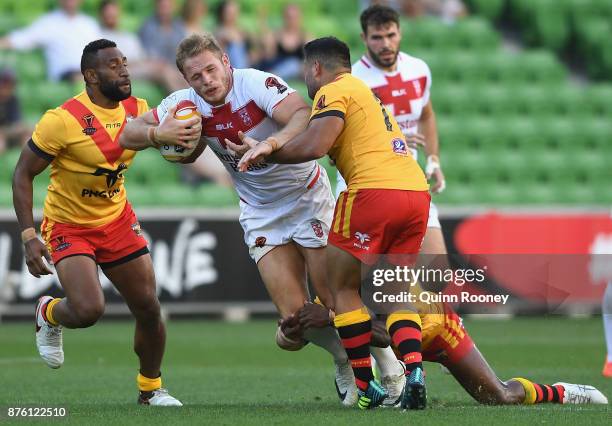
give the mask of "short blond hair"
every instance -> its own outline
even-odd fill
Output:
[[[177,48],[176,55],[176,67],[184,74],[183,68],[185,60],[206,51],[212,52],[220,58],[222,57],[223,51],[218,42],[213,35],[209,33],[203,34],[193,34],[182,40]]]

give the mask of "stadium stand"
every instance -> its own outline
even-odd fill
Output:
[[[552,8],[549,0],[468,0],[467,5],[478,14],[448,26],[433,17],[402,21],[404,50],[425,60],[431,66],[433,77],[433,101],[437,114],[442,148],[442,160],[449,188],[436,198],[438,203],[453,205],[512,205],[516,204],[605,205],[612,202],[611,171],[605,160],[612,152],[608,139],[612,133],[612,123],[608,118],[612,112],[612,85],[601,83],[578,86],[569,82],[567,69],[554,55],[574,40],[580,46],[594,77],[611,74],[612,58],[607,37],[592,29],[596,22],[612,16],[612,3],[606,0],[566,0],[553,3],[563,5]],[[237,202],[232,190],[209,185],[193,188],[180,184],[178,167],[166,163],[155,151],[140,153],[126,176],[129,196],[136,206],[232,206]],[[56,106],[80,89],[66,84],[50,84],[44,80],[44,60],[39,52],[22,53],[0,52],[0,62],[14,66],[19,76],[19,90],[27,119],[34,123],[46,109]],[[363,53],[358,18],[358,2],[353,0],[297,0],[304,12],[304,21],[314,36],[333,34],[350,43],[354,60]],[[29,1],[6,0],[8,13],[0,20],[0,34],[31,21],[54,3],[44,0]],[[501,34],[491,25],[509,11],[513,22],[518,23],[527,45],[540,46],[512,54],[502,47]],[[0,206],[10,207],[10,178],[18,153],[11,151],[0,157]],[[151,11],[149,0],[126,0],[124,4],[126,29],[134,30]],[[155,106],[164,95],[157,86],[135,80],[132,92]],[[255,29],[259,4],[256,0],[246,0],[241,3],[246,24]],[[266,1],[271,25],[279,25],[284,0]],[[95,13],[98,1],[85,0],[85,12]],[[39,206],[44,194],[44,186],[36,186],[36,201]],[[336,173],[327,159],[321,159],[332,179]],[[304,82],[294,81],[292,85],[306,97]]]

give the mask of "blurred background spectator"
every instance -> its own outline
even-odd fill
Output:
[[[249,39],[248,34],[239,27],[240,6],[236,1],[230,0],[223,0],[217,6],[216,12],[217,28],[215,35],[221,45],[227,53],[231,63],[234,68],[248,68],[251,63],[251,59],[249,55]]]
[[[187,35],[185,27],[181,20],[174,16],[176,4],[174,0],[155,0],[155,14],[145,21],[139,31],[139,37],[144,48],[150,58],[159,59],[164,60],[167,64],[175,65],[175,60],[176,48],[180,42]]]
[[[196,34],[202,34],[206,31],[204,25],[204,21],[208,13],[208,6],[204,0],[184,0],[184,2],[181,11],[181,15],[187,34],[187,35]]]
[[[100,3],[99,10],[99,17],[102,37],[116,42],[119,48],[126,57],[128,61],[130,74],[132,79],[141,79],[150,81],[160,86],[167,92],[172,92],[187,87],[186,83],[182,76],[174,64],[170,64],[159,58],[148,58],[146,53],[137,36],[133,33],[119,30],[120,24],[121,10],[118,0],[104,0]]]
[[[300,78],[301,75],[303,55],[302,46],[312,38],[303,28],[302,16],[302,12],[298,4],[290,4],[286,5],[283,11],[283,24],[281,28],[273,34],[269,32],[263,36],[264,51],[266,52],[266,59],[261,62],[261,68],[280,76],[284,79],[291,79]]]
[[[20,104],[16,92],[16,76],[12,70],[6,68],[0,70],[0,154],[8,148],[22,145],[26,142],[30,135],[32,130],[27,124],[22,121]]]
[[[0,48],[24,50],[42,47],[46,57],[48,78],[54,81],[62,80],[76,82],[82,82],[82,77],[80,70],[80,60],[84,46],[90,41],[100,38],[100,30],[95,20],[91,17],[80,12],[81,0],[58,0],[59,8],[43,15],[37,19],[29,26],[12,32],[7,36],[0,38]]]

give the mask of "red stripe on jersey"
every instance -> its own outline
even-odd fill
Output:
[[[124,150],[120,146],[117,141],[126,122],[126,119],[129,115],[134,117],[138,115],[137,104],[136,98],[131,97],[121,102],[125,112],[125,117],[120,130],[114,140],[110,136],[106,130],[88,107],[75,98],[73,98],[63,104],[62,108],[69,112],[77,121],[83,129],[83,133],[90,137],[107,160],[109,164],[114,164],[121,156]]]
[[[387,84],[372,88],[374,92],[384,105],[392,105],[393,109],[392,113],[395,115],[400,115],[412,113],[411,100],[421,99],[426,89],[427,81],[427,77],[425,76],[411,80],[403,81],[401,74],[398,74],[392,77],[386,75]]]
[[[363,345],[367,345],[369,346],[371,338],[371,332],[367,333],[364,333],[360,335],[350,338],[346,338],[342,339],[342,344],[345,348],[350,349],[358,347]]]
[[[202,125],[202,134],[207,137],[217,137],[221,145],[226,149],[225,138],[236,144],[243,145],[238,136],[239,131],[245,133],[258,126],[267,116],[265,112],[251,99],[247,104],[233,111],[230,103],[224,105],[220,107],[212,109],[212,117],[204,117]]]

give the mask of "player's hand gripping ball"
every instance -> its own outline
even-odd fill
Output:
[[[199,140],[192,142],[192,148],[187,148],[177,145],[169,145],[167,144],[161,145],[159,149],[161,154],[167,161],[174,162],[178,162],[192,154],[199,144]],[[195,116],[200,116],[196,106],[191,100],[181,100],[177,105],[174,117],[179,120],[187,120]]]

